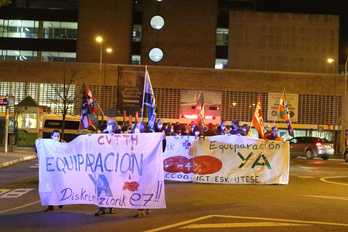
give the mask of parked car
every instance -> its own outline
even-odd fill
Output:
[[[348,147],[346,147],[342,154],[342,158],[347,162],[348,162]]]
[[[315,157],[320,157],[324,160],[326,160],[330,158],[334,153],[333,143],[324,138],[316,137],[295,137],[290,140],[289,139],[290,145],[290,155],[293,159],[299,156],[304,156],[308,159],[312,159]]]

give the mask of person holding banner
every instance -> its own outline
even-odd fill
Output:
[[[60,134],[59,130],[54,130],[51,134],[51,139],[61,142],[62,142],[60,139]],[[53,205],[49,205],[44,211],[45,212],[53,211],[54,210],[54,206]],[[63,205],[61,205],[57,206],[61,209],[63,208]],[[40,137],[39,139],[41,139]],[[62,141],[64,142],[66,141]]]
[[[230,132],[231,135],[237,135],[246,136],[245,132],[241,129],[238,128],[238,126],[239,122],[237,121],[232,121],[232,128]]]
[[[116,121],[114,119],[110,118],[107,122],[106,127],[106,131],[102,131],[105,133],[107,133],[111,135],[118,134],[120,134],[120,131]],[[98,212],[97,212],[93,215],[98,216],[104,215],[106,214],[105,209],[105,207],[99,207]],[[108,214],[113,214],[115,212],[114,208],[108,208]]]
[[[272,129],[272,133],[270,137],[267,139],[271,140],[280,141],[284,141],[284,138],[278,136],[278,128],[275,126],[273,126]]]

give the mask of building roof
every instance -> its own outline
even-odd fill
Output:
[[[33,107],[39,107],[39,105],[32,97],[28,95],[28,96],[21,101],[21,102],[16,105],[16,106],[20,106],[24,107],[22,106]]]

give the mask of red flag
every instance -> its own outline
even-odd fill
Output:
[[[82,103],[81,113],[81,117],[80,130],[82,131],[86,128],[93,124],[97,123],[98,120],[97,119],[95,115],[98,109],[98,105],[96,101],[88,87],[86,83],[84,83],[84,91]]]
[[[278,109],[276,116],[277,118],[281,118],[286,120],[286,123],[288,127],[289,135],[293,137],[294,135],[294,131],[290,120],[290,116],[288,110],[285,93],[285,90],[284,90],[281,98],[280,101]]]
[[[253,118],[253,124],[255,128],[258,132],[259,134],[259,138],[264,139],[265,139],[264,128],[264,123],[262,115],[261,101],[260,98],[261,94],[260,92],[257,104],[255,110]]]

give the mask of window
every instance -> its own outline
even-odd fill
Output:
[[[16,20],[0,19],[0,37],[19,38],[38,38],[38,35],[39,21],[27,20]]]
[[[42,38],[51,39],[77,39],[77,33],[78,23],[76,22],[66,22],[48,21],[44,21],[43,24],[43,31]]]
[[[75,62],[76,60],[76,53],[72,52],[51,52],[45,51],[47,52],[42,52],[42,54],[41,61],[48,62]]]
[[[150,21],[150,24],[152,28],[158,30],[162,29],[164,25],[164,21],[163,17],[162,17],[158,15],[157,15],[153,17],[152,17]]]
[[[23,114],[21,115],[21,119],[18,123],[18,128],[36,128],[37,126],[37,114],[35,113],[26,113],[28,114]]]
[[[30,51],[12,50],[0,50],[0,59],[4,60],[8,60],[27,61],[36,61],[37,59],[37,52],[35,51]]]
[[[157,48],[152,48],[154,49],[151,49],[149,53],[149,57],[153,62],[157,62],[161,61],[163,57],[163,53],[161,49]]]

